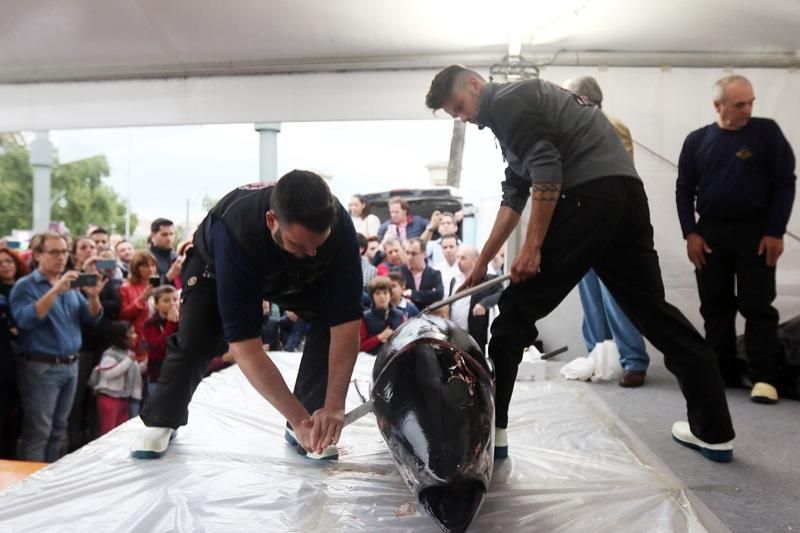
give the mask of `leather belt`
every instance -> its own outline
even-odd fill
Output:
[[[21,354],[22,358],[29,361],[46,363],[51,364],[74,364],[78,359],[78,354],[72,354],[63,356],[59,356],[41,353],[32,353],[28,352]]]

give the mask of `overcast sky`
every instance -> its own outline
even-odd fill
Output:
[[[192,225],[203,217],[202,200],[205,195],[217,199],[236,186],[258,180],[259,136],[252,124],[216,125],[52,131],[51,138],[62,163],[101,154],[108,158],[111,172],[109,183],[123,197],[130,195],[133,210],[142,220],[165,216],[183,224],[188,198]],[[295,168],[312,170],[332,177],[332,191],[346,204],[352,193],[378,191],[401,187],[425,186],[429,184],[428,163],[448,160],[452,125],[450,120],[413,121],[284,123],[278,138],[278,175]],[[502,160],[491,133],[468,126],[465,150],[462,186],[466,199],[478,203],[482,200],[499,198],[499,182],[502,178]]]

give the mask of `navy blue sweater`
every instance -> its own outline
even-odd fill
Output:
[[[679,173],[676,186],[676,198],[679,219],[684,237],[697,231],[694,210],[703,218],[722,220],[761,219],[764,223],[766,236],[781,237],[785,233],[795,195],[795,158],[791,148],[776,122],[765,118],[752,118],[743,128],[734,131],[721,129],[717,124],[712,124],[692,132],[685,140],[679,162]]]

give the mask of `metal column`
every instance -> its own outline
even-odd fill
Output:
[[[33,171],[33,229],[35,233],[40,233],[48,230],[50,222],[51,198],[51,171],[53,159],[53,146],[49,139],[49,131],[37,131],[35,140],[31,143],[30,156],[30,161]]]
[[[273,182],[277,181],[277,138],[281,128],[281,123],[256,123],[255,130],[259,132],[260,138],[259,180],[263,182]]]

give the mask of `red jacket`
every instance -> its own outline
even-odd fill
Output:
[[[133,285],[129,282],[125,282],[119,289],[121,302],[120,319],[130,322],[133,325],[138,337],[136,353],[140,355],[146,353],[144,338],[144,323],[148,319],[151,312],[148,302],[142,302],[139,297],[149,285],[145,279],[145,283]]]
[[[178,328],[178,323],[166,320],[156,312],[144,323],[144,339],[146,343],[148,355],[148,361],[147,374],[150,381],[154,383],[158,381],[161,367],[166,356],[166,343],[169,336],[176,333]]]

